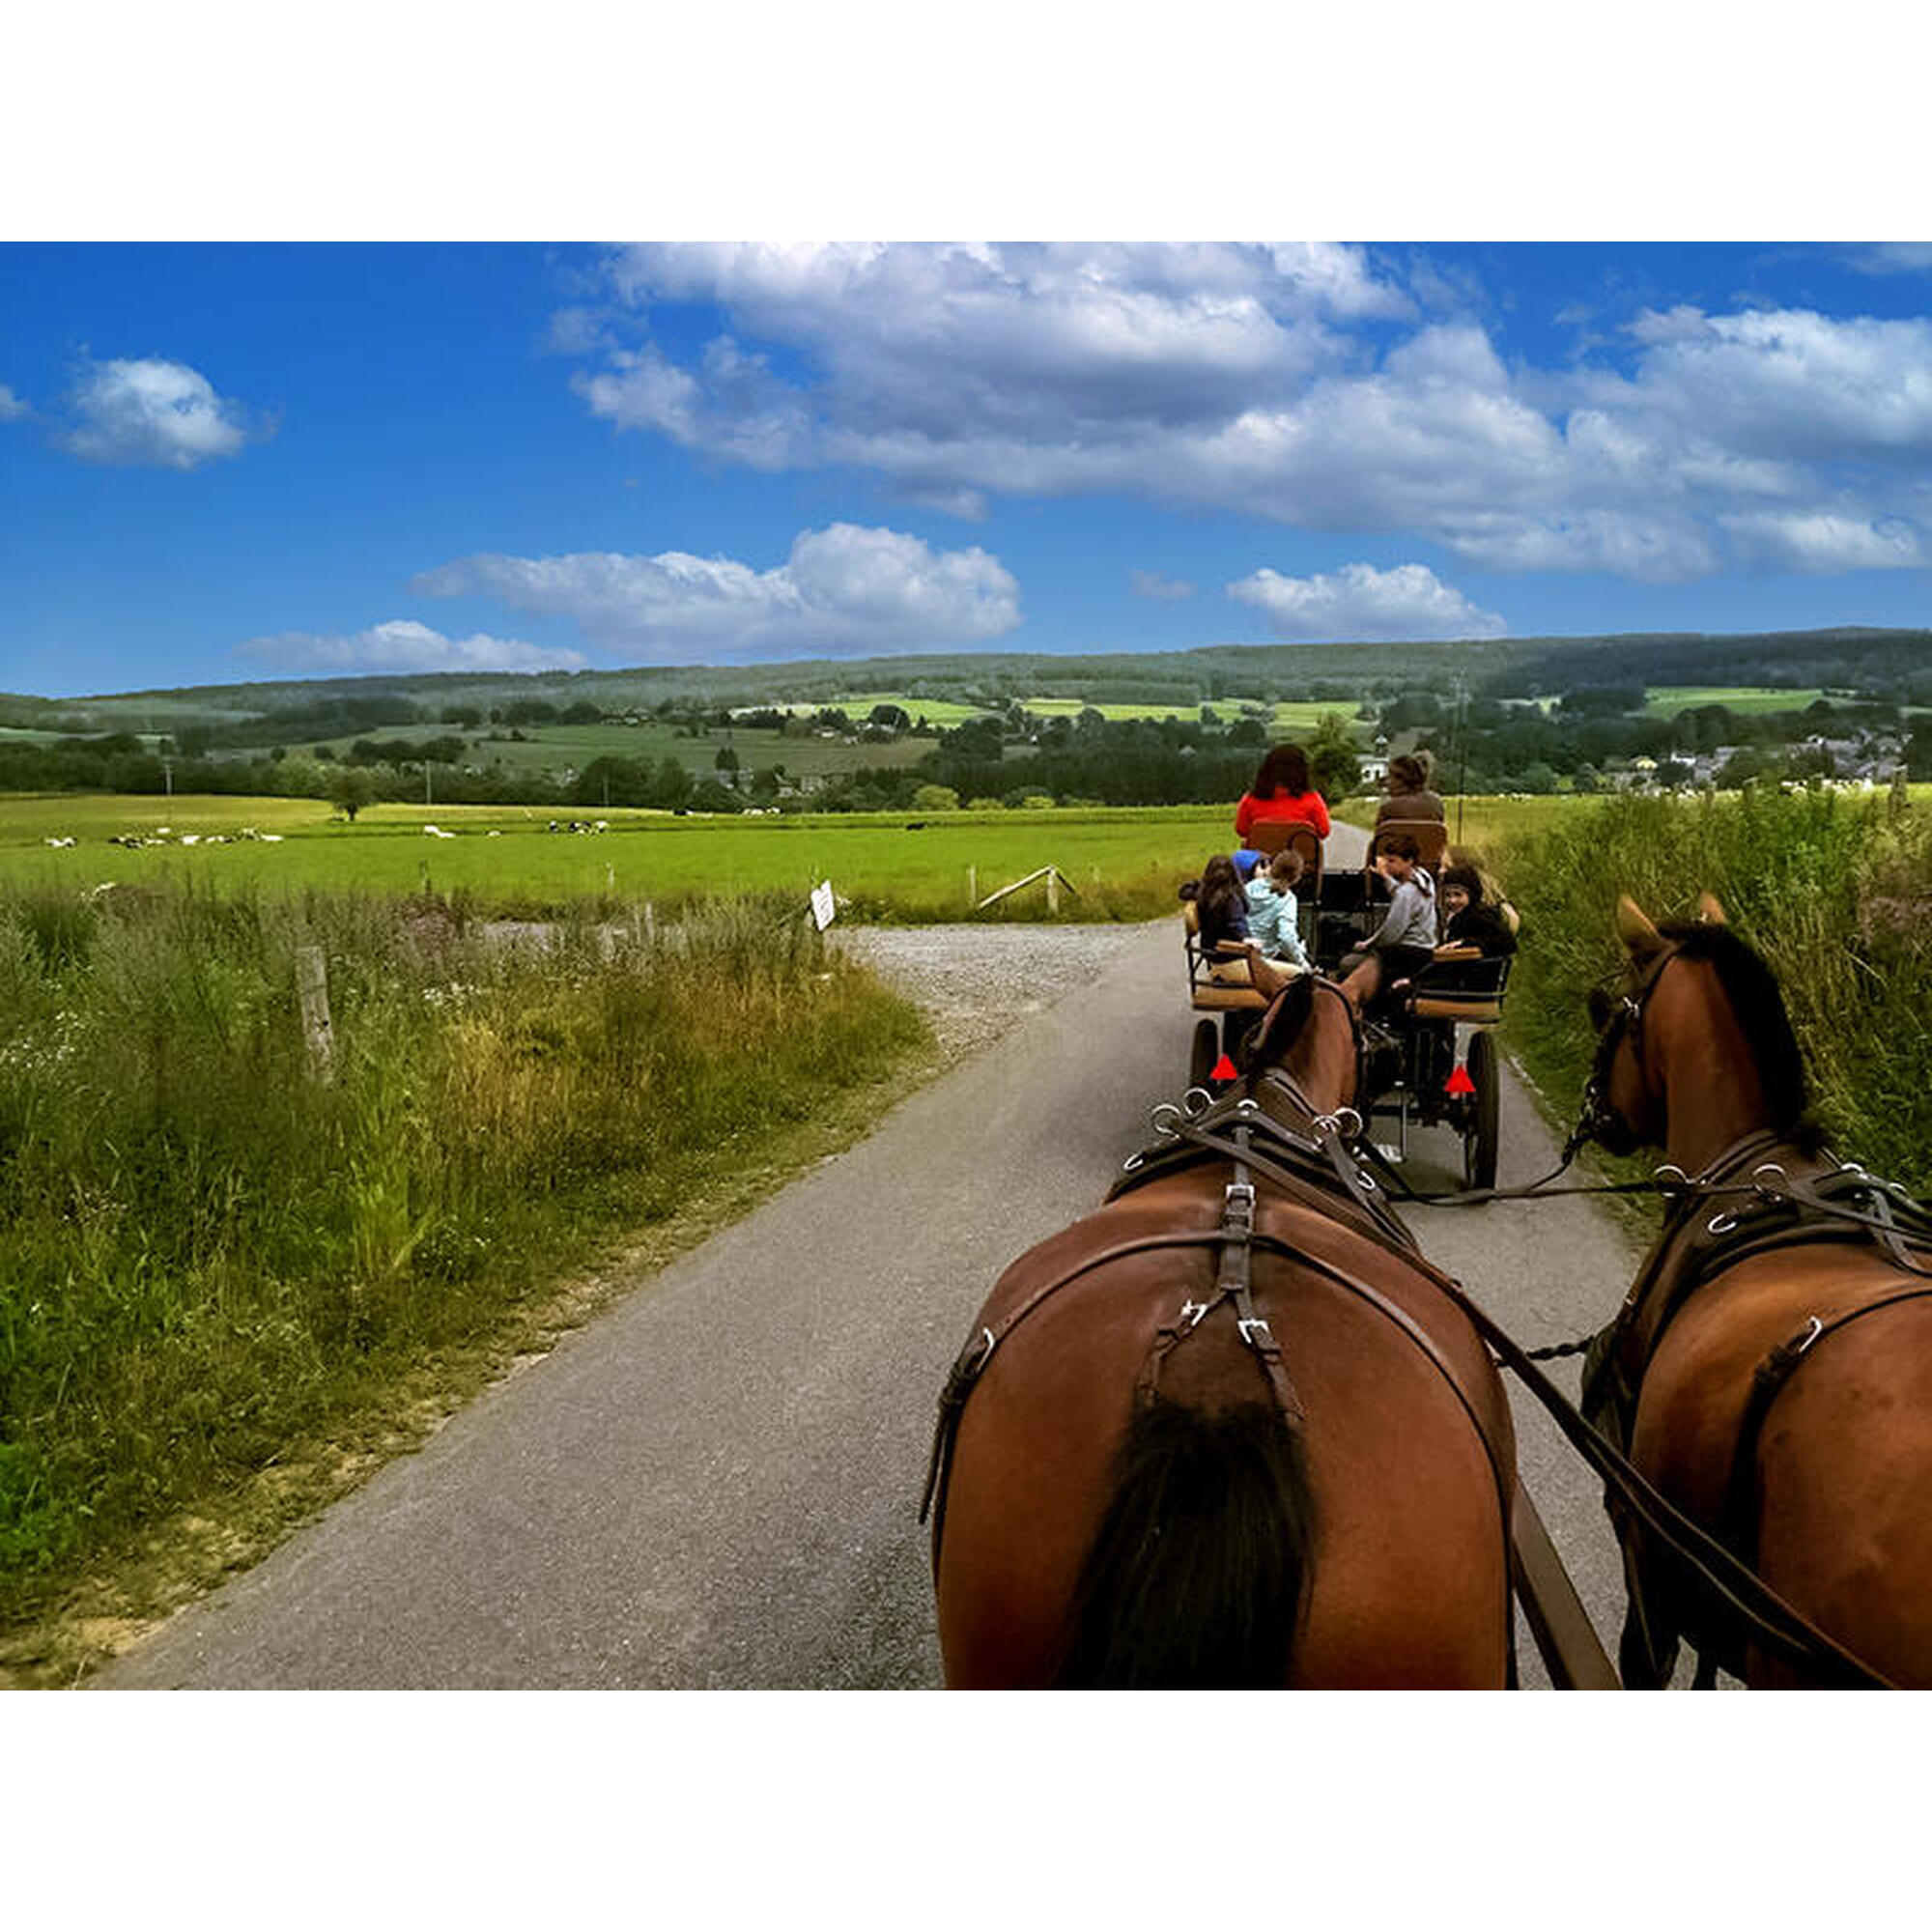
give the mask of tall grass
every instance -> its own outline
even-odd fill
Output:
[[[1584,990],[1622,959],[1612,929],[1617,896],[1627,891],[1654,920],[1692,917],[1700,891],[1716,892],[1731,922],[1775,969],[1807,1063],[1816,1113],[1835,1148],[1922,1194],[1932,1185],[1932,813],[1877,796],[1859,801],[1819,791],[1787,795],[1751,789],[1724,799],[1616,798],[1582,819],[1559,820],[1503,842],[1494,861],[1525,923],[1508,1000],[1510,1038],[1545,1091],[1566,1108],[1578,1100],[1596,1046],[1583,1009]]]
[[[827,948],[787,898],[712,903],[652,936],[567,922],[518,944],[488,936],[447,902],[121,888],[84,899],[52,889],[0,893],[0,1621],[30,1608],[57,1576],[162,1510],[203,1497],[263,1466],[296,1434],[327,1427],[423,1352],[470,1337],[532,1286],[550,1282],[603,1236],[673,1210],[706,1163],[822,1106],[830,1093],[876,1074],[925,1036],[918,1013]],[[325,951],[337,1050],[333,1080],[312,1078],[296,997],[295,954],[310,944]]]

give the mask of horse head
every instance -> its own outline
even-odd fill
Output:
[[[1614,924],[1626,960],[1612,981],[1592,988],[1587,1005],[1600,1043],[1584,1099],[1583,1129],[1613,1154],[1626,1154],[1644,1145],[1700,1145],[1756,1125],[1796,1126],[1805,1104],[1802,1061],[1774,974],[1731,926],[1719,899],[1705,891],[1693,921],[1659,925],[1626,894],[1619,900]],[[1671,1108],[1672,1075],[1677,1074],[1678,1105]]]
[[[1250,1093],[1271,1067],[1288,1077],[1319,1113],[1332,1113],[1352,1103],[1356,1087],[1360,1011],[1357,994],[1318,974],[1296,974],[1275,997],[1249,1037],[1242,1054]]]

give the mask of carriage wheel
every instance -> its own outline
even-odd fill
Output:
[[[1465,1186],[1474,1189],[1490,1189],[1495,1185],[1499,1131],[1499,1077],[1493,1041],[1488,1030],[1479,1030],[1470,1037],[1465,1065],[1476,1092],[1470,1097],[1470,1117],[1464,1132]]]
[[[1195,1025],[1191,1041],[1189,1082],[1190,1086],[1206,1088],[1209,1086],[1209,1075],[1220,1055],[1219,1037],[1215,1021],[1210,1018],[1201,1018]]]

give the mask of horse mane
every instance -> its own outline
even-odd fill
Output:
[[[1315,994],[1314,976],[1306,973],[1297,975],[1271,1005],[1250,1036],[1244,1056],[1250,1084],[1268,1065],[1276,1062],[1299,1035],[1312,1015]]]
[[[1750,945],[1725,923],[1699,922],[1664,923],[1658,928],[1661,936],[1674,945],[1682,956],[1711,964],[1740,1024],[1772,1114],[1772,1124],[1780,1130],[1800,1127],[1809,1100],[1803,1056],[1775,974]]]

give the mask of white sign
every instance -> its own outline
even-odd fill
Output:
[[[818,930],[822,931],[834,921],[836,910],[835,899],[831,882],[827,879],[814,888],[810,895],[810,907]]]

